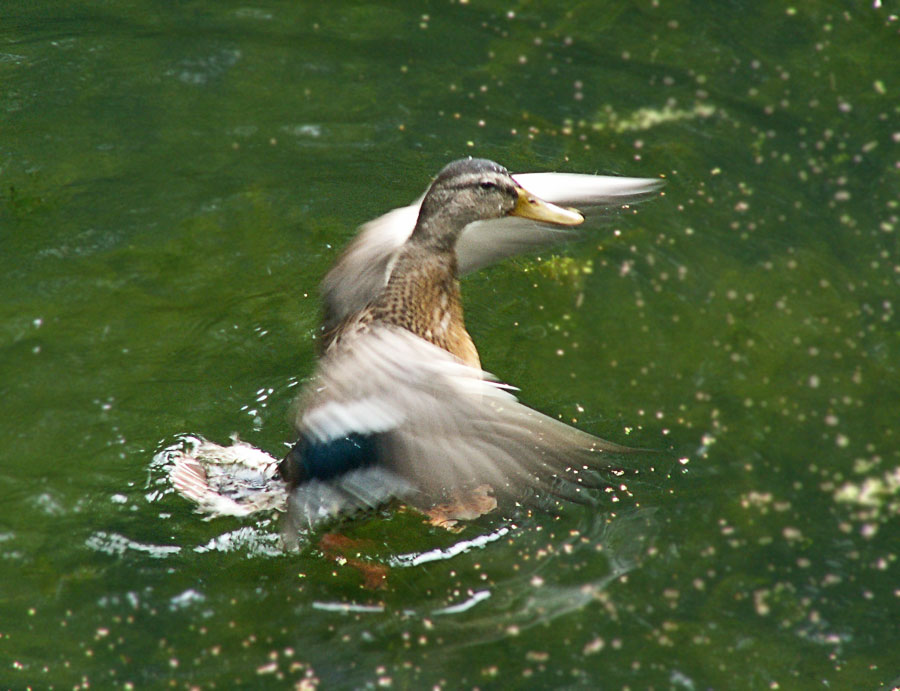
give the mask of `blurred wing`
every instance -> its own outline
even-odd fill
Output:
[[[325,313],[324,323],[327,331],[337,325],[343,318],[364,308],[381,290],[387,282],[396,253],[412,232],[419,212],[420,199],[414,204],[394,210],[364,225],[324,279],[321,288]],[[575,207],[588,217],[604,208],[638,202],[655,194],[665,182],[658,179],[635,178],[557,173],[525,173],[512,176],[526,189],[545,200],[558,205]],[[460,274],[468,273],[510,256],[579,237],[584,233],[514,217],[472,223],[461,235],[456,246]]]
[[[173,486],[184,497],[197,505],[197,510],[211,518],[219,516],[246,516],[264,510],[285,510],[287,494],[285,483],[278,477],[278,460],[265,452],[235,438],[230,446],[222,446],[198,437],[188,436],[180,443],[166,449],[159,455],[167,461]]]
[[[296,424],[302,437],[322,443],[354,435],[374,440],[379,463],[329,478],[299,485],[292,498],[291,507],[297,525],[349,510],[376,506],[394,496],[424,508],[457,490],[468,490],[488,483],[495,493],[517,495],[526,487],[537,486],[557,493],[560,479],[572,487],[564,496],[578,500],[581,485],[602,486],[591,470],[610,470],[608,453],[625,453],[631,450],[585,433],[519,404],[506,386],[493,380],[490,375],[466,365],[453,356],[406,331],[378,325],[353,340],[351,347],[334,350],[322,359],[319,372],[307,389]]]
[[[664,180],[656,178],[638,178],[562,173],[526,173],[513,175],[514,179],[526,189],[541,198],[561,206],[574,206],[583,212],[593,209],[629,204],[644,200],[656,194],[664,184]]]
[[[412,232],[418,216],[420,200],[414,204],[393,210],[363,225],[323,280],[320,289],[322,296],[324,312],[323,319],[325,330],[329,331],[347,316],[361,310],[374,299],[387,283],[395,256]]]

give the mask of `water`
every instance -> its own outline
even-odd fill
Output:
[[[0,687],[138,687],[369,688],[889,688],[898,678],[897,518],[900,508],[897,239],[900,191],[899,20],[890,7],[822,2],[716,6],[656,3],[405,3],[388,6],[342,3],[43,4],[12,2],[0,26],[0,296],[0,540],[4,565],[0,603]],[[560,255],[516,259],[465,280],[467,320],[487,368],[519,386],[523,401],[609,439],[668,451],[689,461],[666,485],[641,488],[632,501],[595,511],[572,505],[556,516],[487,517],[455,534],[425,526],[411,513],[384,512],[344,527],[359,545],[343,567],[312,546],[287,556],[277,549],[277,524],[269,519],[203,521],[170,489],[153,456],[188,432],[225,442],[230,434],[277,453],[291,436],[286,410],[314,363],[318,281],[359,223],[415,198],[445,163],[466,153],[493,158],[513,169],[667,176],[666,195],[612,221]],[[366,570],[387,573],[386,589],[365,589]]]

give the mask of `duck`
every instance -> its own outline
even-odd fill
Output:
[[[194,438],[195,445],[171,456],[174,488],[209,514],[247,515],[257,510],[274,509],[287,512],[283,533],[290,542],[324,523],[398,502],[423,512],[434,525],[454,526],[536,493],[583,503],[595,502],[595,489],[612,487],[626,471],[616,458],[636,451],[577,429],[518,402],[513,388],[482,368],[480,355],[466,328],[460,294],[460,276],[511,255],[574,238],[576,228],[599,209],[630,204],[656,194],[662,180],[553,173],[510,174],[505,167],[487,159],[464,158],[445,165],[419,200],[364,225],[322,281],[323,317],[320,356],[314,372],[301,391],[293,421],[297,437],[280,461],[235,439],[229,448]]]

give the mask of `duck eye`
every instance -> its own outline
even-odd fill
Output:
[[[495,182],[489,181],[483,181],[479,184],[481,188],[487,190],[496,189],[497,186]]]

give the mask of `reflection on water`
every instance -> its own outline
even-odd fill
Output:
[[[284,549],[280,534],[271,531],[272,521],[264,520],[256,526],[246,526],[223,534],[212,539],[204,545],[194,547],[194,551],[201,553],[218,551],[219,552],[239,552],[251,558],[256,557],[274,557],[284,555]]]
[[[395,520],[385,524],[378,515],[344,525],[354,537],[340,538],[340,545],[352,550],[333,554],[313,534],[300,554],[283,548],[276,512],[267,512],[250,524],[213,535],[204,544],[183,546],[198,556],[188,562],[207,569],[227,553],[249,560],[274,559],[289,562],[301,575],[301,584],[329,570],[343,581],[366,582],[366,567],[384,569],[385,578],[374,586],[376,590],[349,591],[338,601],[321,598],[325,591],[316,587],[294,599],[293,607],[299,615],[306,609],[340,615],[378,616],[379,626],[387,625],[383,617],[443,621],[447,645],[463,648],[512,637],[594,605],[605,606],[604,590],[639,567],[654,551],[660,527],[652,494],[644,487],[640,493],[645,506],[619,507],[616,512],[571,506],[561,514],[524,511],[519,520],[487,519],[466,525],[459,534],[428,526],[417,514],[400,514],[403,525],[439,538],[443,546],[398,552],[394,541],[404,534]],[[140,551],[155,549],[155,557],[178,556],[182,548],[141,545],[122,536],[96,532],[88,541],[89,548],[108,554],[120,555],[129,549]],[[167,454],[175,445],[158,454],[153,467],[155,491],[144,494],[148,504],[185,502],[175,494],[167,475]],[[215,607],[203,590],[174,596],[184,603]],[[206,519],[211,529],[230,523],[230,518]]]
[[[459,554],[465,553],[472,549],[482,548],[489,543],[498,540],[509,533],[511,529],[505,526],[493,532],[470,540],[463,540],[454,544],[448,548],[429,550],[425,552],[399,555],[391,559],[390,566],[411,567],[434,561],[450,559]]]
[[[123,556],[128,550],[144,553],[155,558],[162,558],[180,551],[182,547],[143,544],[118,534],[110,534],[99,530],[86,540],[86,546],[93,550],[112,556]]]

